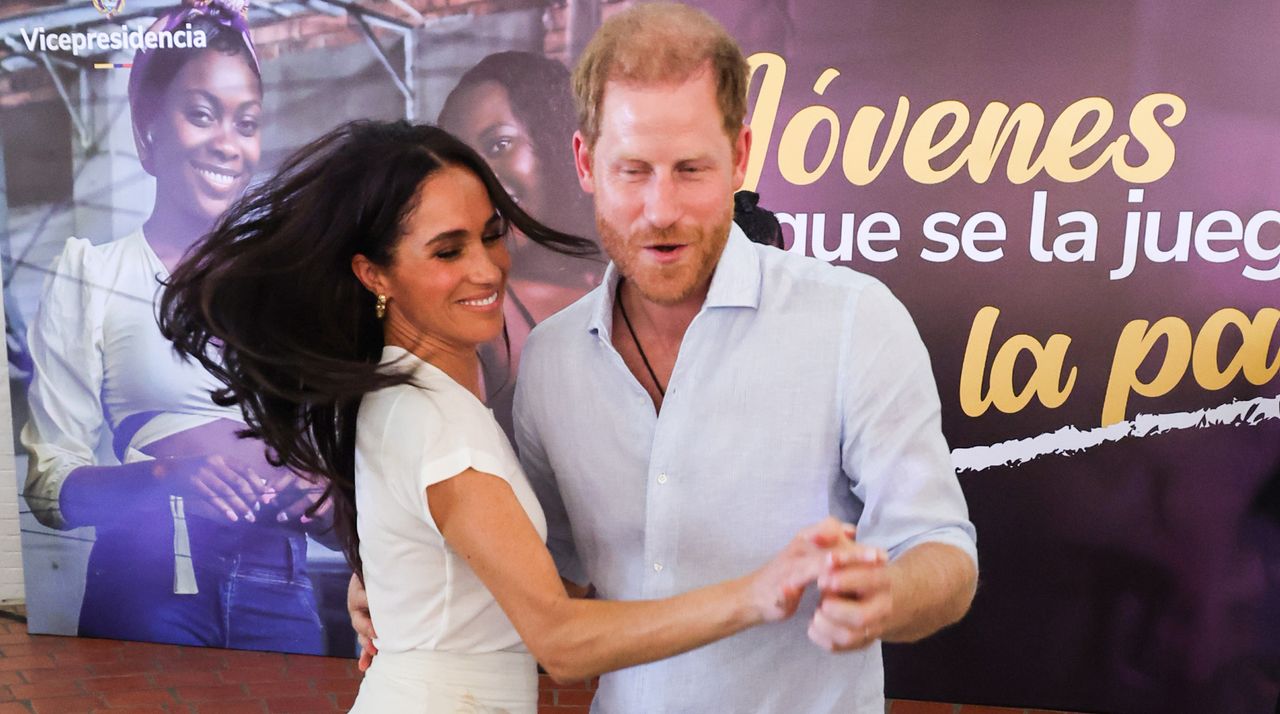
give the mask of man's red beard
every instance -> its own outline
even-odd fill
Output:
[[[709,227],[699,226],[676,226],[664,229],[639,231],[625,236],[596,213],[597,230],[604,248],[622,276],[632,284],[646,300],[665,305],[678,303],[705,289],[711,278],[728,237],[733,213],[727,210],[722,220]],[[671,265],[657,265],[645,259],[642,254],[646,247],[656,245],[684,245],[688,255]]]

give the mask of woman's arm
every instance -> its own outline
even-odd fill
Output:
[[[570,599],[545,546],[507,481],[470,469],[426,488],[429,511],[448,544],[463,557],[494,596],[536,658],[554,679],[571,681],[685,652],[760,623],[784,619],[794,613],[806,585],[818,576],[826,549],[845,538],[844,527],[832,518],[798,536],[777,557],[752,574],[658,601],[606,601]]]
[[[68,240],[43,288],[37,311],[28,334],[33,377],[27,392],[29,417],[19,436],[30,457],[23,495],[37,521],[50,528],[69,529],[85,523],[68,522],[60,508],[61,494],[68,476],[78,468],[93,465],[95,448],[102,436],[104,419],[100,396],[103,377],[101,350],[101,302],[88,273],[90,243],[74,238]]]
[[[176,446],[171,454],[154,454],[156,461],[113,465],[95,465],[95,450],[106,428],[101,395],[103,383],[103,283],[92,270],[96,263],[87,241],[69,238],[47,282],[29,336],[34,375],[28,393],[29,419],[20,436],[30,455],[24,494],[36,519],[50,528],[65,529],[89,525],[126,524],[141,511],[168,511],[167,494],[176,494],[191,498],[190,511],[209,517],[236,521],[251,513],[262,484],[232,460],[190,454],[209,453]]]

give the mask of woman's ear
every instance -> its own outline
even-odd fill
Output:
[[[153,155],[154,139],[152,129],[140,130],[137,126],[133,126],[133,136],[140,163],[146,172],[154,177],[156,173],[153,163],[154,159]]]
[[[390,298],[389,289],[382,268],[362,254],[355,254],[351,260],[351,267],[354,274],[366,289],[375,295],[386,295]]]

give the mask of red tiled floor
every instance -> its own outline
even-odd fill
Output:
[[[346,711],[353,703],[361,676],[351,660],[75,638],[27,635],[25,624],[0,617],[0,714],[72,714],[76,712],[106,712],[113,714],[278,714]],[[596,680],[558,685],[545,676],[540,677],[539,714],[587,714],[596,684]],[[1020,713],[1024,710],[1005,710],[901,700],[892,704],[892,714],[949,714],[957,708],[963,714]]]
[[[951,704],[910,700],[895,700],[891,705],[889,714],[953,714],[955,707]]]

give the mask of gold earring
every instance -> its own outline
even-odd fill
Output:
[[[378,293],[375,306],[375,314],[378,320],[385,318],[388,300],[386,295]]]

